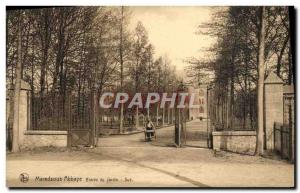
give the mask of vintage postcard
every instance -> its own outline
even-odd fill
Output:
[[[72,187],[111,188],[128,187],[163,188],[295,188],[295,88],[296,83],[295,62],[295,9],[291,6],[106,6],[88,6],[6,7],[6,186],[10,188]]]

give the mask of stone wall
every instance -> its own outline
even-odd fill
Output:
[[[213,140],[213,149],[216,150],[222,150],[227,151],[244,154],[252,155],[255,153],[256,141],[256,131],[214,131],[216,132],[212,132]]]
[[[46,146],[65,147],[67,146],[67,131],[52,131],[30,130],[31,125],[30,124],[31,115],[30,102],[30,86],[26,82],[22,80],[21,83],[20,99],[19,106],[19,148],[22,149],[29,148]],[[6,105],[7,111],[6,110],[7,122],[7,131],[10,134],[7,136],[7,140],[11,141],[12,136],[13,114],[13,89],[10,89],[7,94],[8,97],[6,101]]]
[[[67,145],[67,131],[42,131],[36,130],[38,131],[26,131],[24,137],[24,141],[22,145],[22,148],[28,148],[49,146],[60,147],[66,147]]]

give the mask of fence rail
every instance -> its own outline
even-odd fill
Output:
[[[275,122],[274,125],[274,148],[277,153],[282,157],[280,158],[291,160],[289,161],[294,161],[294,156],[293,139],[294,135],[293,137],[292,127],[287,126],[289,125],[283,125],[285,124]]]
[[[30,130],[68,130],[69,119],[66,107],[66,99],[58,95],[46,95],[48,96],[38,97],[32,97],[31,101],[31,105]]]
[[[74,129],[81,129],[90,128],[91,120],[91,113],[93,106],[91,103],[91,98],[89,94],[82,95],[78,96],[73,94],[62,96],[57,93],[52,93],[42,97],[40,96],[35,96],[30,99],[29,126],[29,130],[51,130],[66,131],[71,128]],[[120,128],[119,110],[117,109],[105,110],[101,109],[96,116],[96,130],[106,129],[104,130],[110,129],[115,130]],[[123,122],[123,126],[126,131],[129,131],[135,129],[135,115],[129,113],[125,115]],[[152,120],[156,125],[156,120],[158,120],[158,126],[163,126],[162,117],[152,116]],[[140,112],[139,125],[141,128],[145,123],[145,115],[141,116]],[[165,124],[169,122],[167,114],[165,120]]]
[[[210,126],[213,130],[222,131],[230,130],[231,131],[252,131],[256,130],[257,126],[256,105],[256,94],[253,90],[246,96],[240,92],[231,92],[230,89],[222,87],[219,85],[215,85],[208,90],[208,102],[207,106],[208,110],[208,115],[210,119]]]

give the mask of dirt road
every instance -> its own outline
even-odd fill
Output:
[[[216,153],[206,148],[197,148],[193,147],[179,148],[172,147],[172,143],[173,127],[166,127],[157,131],[157,142],[144,142],[144,134],[142,133],[131,135],[102,138],[99,141],[99,147],[92,149],[43,148],[16,154],[7,154],[7,186],[66,186],[109,187],[225,187],[291,187],[294,183],[294,165],[288,163],[284,161],[274,160],[252,156],[244,156],[236,154],[222,152]],[[29,177],[29,182],[20,182],[20,173],[26,173]]]

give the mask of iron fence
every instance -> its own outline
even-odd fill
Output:
[[[242,91],[229,92],[231,91],[227,88],[221,88],[216,86],[209,89],[207,94],[208,96],[208,102],[207,106],[208,110],[208,116],[210,120],[209,126],[211,131],[214,130],[222,130],[241,131],[239,130],[246,131],[252,131],[256,129],[257,122],[256,109],[256,93],[252,90],[247,93],[243,93]]]
[[[293,140],[292,127],[287,126],[289,125],[283,125],[285,124],[275,122],[274,125],[274,150],[280,155],[282,159],[287,159],[291,161],[294,161],[294,155]]]
[[[51,94],[50,95],[42,96],[32,96],[31,101],[31,108],[30,124],[31,122],[29,129],[32,130],[68,130],[69,119],[66,106],[67,107],[66,103],[67,99],[59,95]]]
[[[64,96],[57,94],[51,94],[44,96],[36,96],[31,98],[30,127],[29,125],[30,130],[60,130],[67,131],[70,127],[75,128],[89,128],[90,124],[91,117],[90,113],[91,109],[90,100],[89,96],[85,95],[76,96],[71,94]]]
[[[274,123],[274,148],[277,153],[284,159],[287,159],[293,162],[294,160],[294,151],[295,137],[294,133],[295,127],[295,111],[294,94],[292,93],[284,93],[283,98],[283,123]]]

